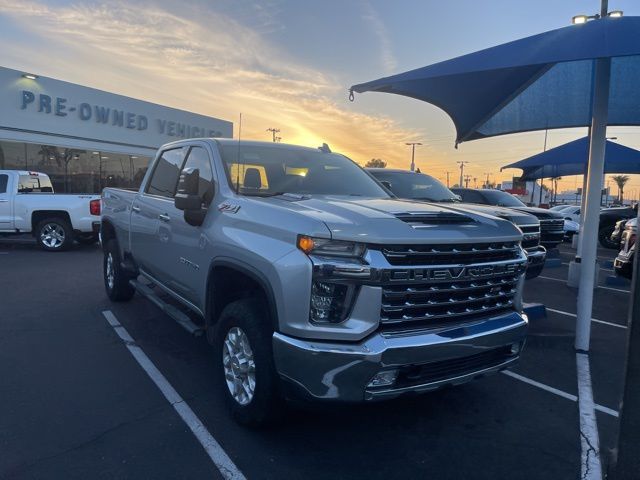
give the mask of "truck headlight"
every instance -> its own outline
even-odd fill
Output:
[[[309,255],[344,257],[350,257],[354,258],[361,257],[364,253],[365,249],[365,245],[360,243],[319,238],[303,235],[299,235],[297,241],[298,248]]]
[[[341,283],[326,281],[314,280],[312,286],[310,312],[310,320],[315,323],[337,323],[341,322],[347,317],[352,301],[355,286]]]

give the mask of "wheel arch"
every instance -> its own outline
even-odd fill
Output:
[[[72,226],[71,219],[69,213],[63,210],[36,210],[32,212],[31,219],[31,226],[32,230],[35,236],[35,231],[38,224],[42,221],[49,218],[61,218],[65,220]]]
[[[224,258],[214,259],[210,265],[207,280],[205,316],[208,327],[216,324],[224,306],[231,302],[242,298],[246,298],[256,293],[261,294],[264,298],[274,330],[278,331],[278,312],[273,289],[265,274],[252,266],[236,260]]]

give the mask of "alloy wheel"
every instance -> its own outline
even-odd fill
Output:
[[[223,345],[222,353],[225,378],[228,389],[235,401],[242,405],[248,405],[252,400],[254,395],[256,383],[255,376],[255,364],[254,355],[247,336],[242,329],[233,326],[227,333]]]

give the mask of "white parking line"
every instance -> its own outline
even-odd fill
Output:
[[[614,323],[593,318],[590,320],[595,323],[598,323],[614,327],[623,329],[627,329],[627,326]],[[546,306],[546,310],[555,313],[576,318],[577,318],[577,315],[572,313],[559,310],[547,307]]]
[[[583,353],[576,353],[578,389],[578,402],[580,418],[580,433],[582,457],[581,469],[582,479],[593,480],[598,480],[602,479],[602,470],[600,458],[599,436],[592,389],[589,361],[588,355]]]
[[[612,288],[613,287],[607,287],[598,285],[597,288],[607,290],[625,293],[630,293],[630,291],[628,290]],[[558,282],[562,282],[566,284],[567,280],[539,275],[537,278],[556,281]]]
[[[501,373],[512,378],[549,392],[574,402],[577,402],[578,398],[577,396],[542,383],[508,370],[501,371]],[[610,408],[595,403],[595,410],[596,410],[617,418],[619,416],[619,412]]]
[[[224,478],[228,480],[245,480],[245,477],[188,405],[177,392],[128,333],[124,326],[120,324],[113,313],[107,310],[102,312],[107,321],[122,340],[129,351],[189,428],[205,450]]]

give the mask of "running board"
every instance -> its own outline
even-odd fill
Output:
[[[130,284],[135,288],[137,292],[144,296],[191,334],[195,336],[201,336],[204,332],[204,330],[193,322],[187,315],[171,305],[162,300],[153,290],[146,285],[136,280],[130,280]]]

